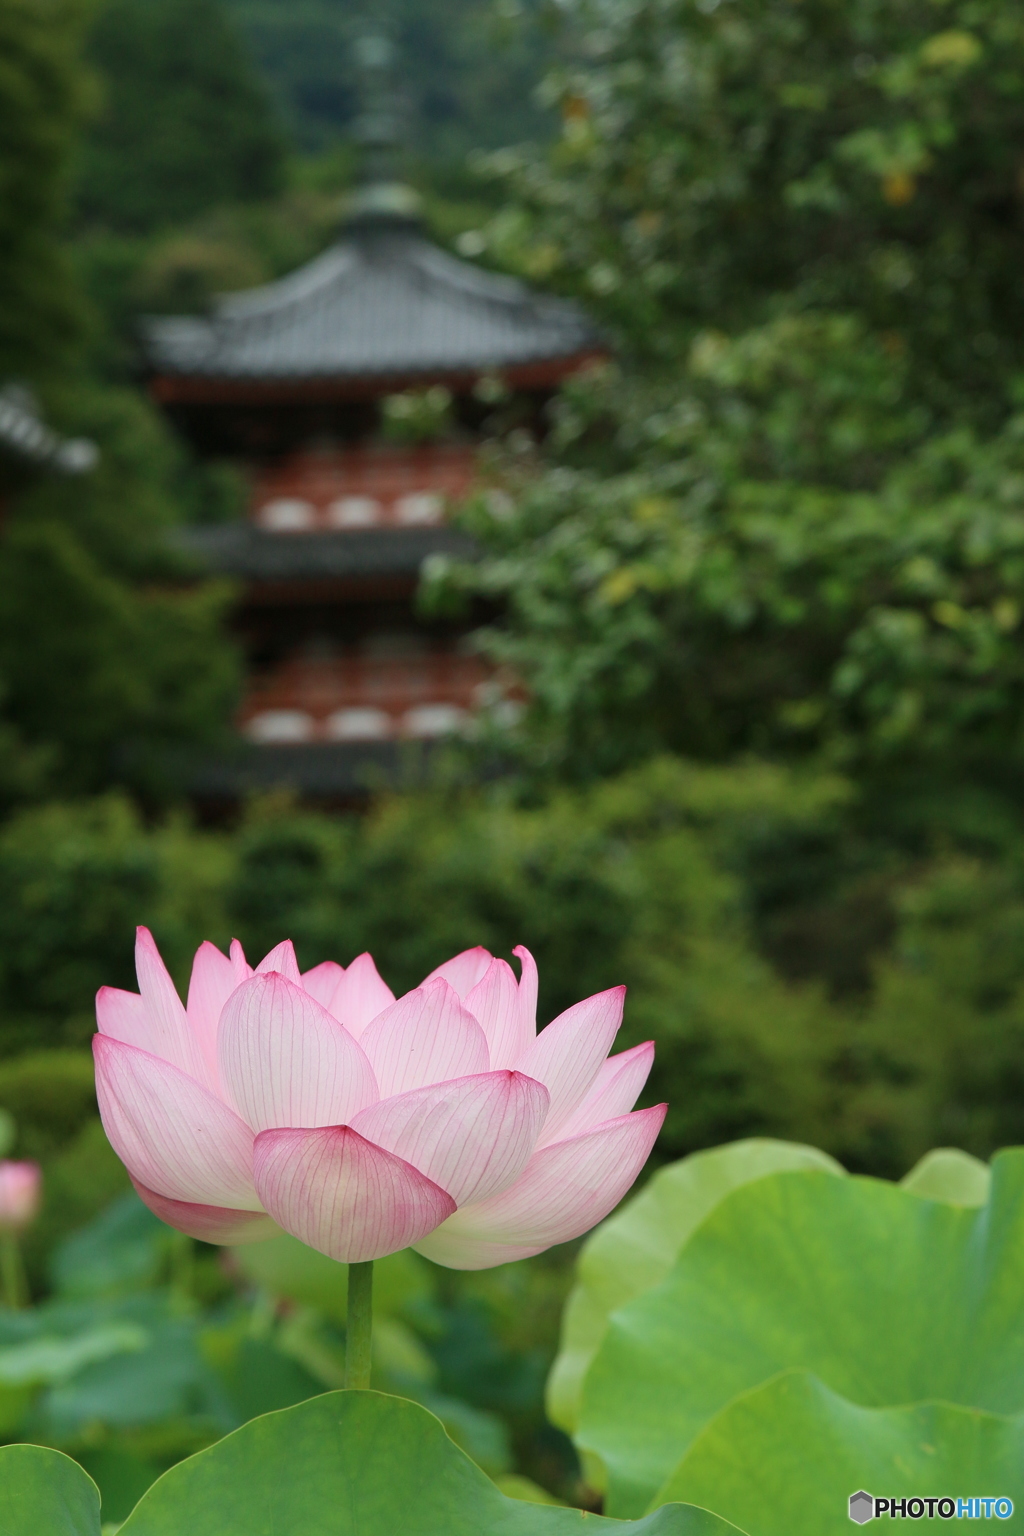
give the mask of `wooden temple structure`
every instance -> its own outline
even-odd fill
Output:
[[[248,789],[287,784],[307,798],[343,802],[399,763],[404,741],[432,742],[459,728],[485,694],[488,671],[464,646],[465,628],[419,618],[414,601],[421,565],[432,553],[469,553],[469,540],[447,524],[450,510],[470,488],[495,386],[513,399],[528,429],[543,431],[543,407],[563,379],[606,351],[601,338],[579,308],[453,256],[428,240],[408,188],[378,179],[357,192],[336,243],[299,270],[267,286],[222,297],[206,316],[149,317],[143,331],[151,392],[198,453],[234,460],[244,468],[250,490],[247,521],[191,529],[188,544],[209,571],[238,579],[241,595],[233,621],[247,657],[247,687],[236,723],[248,749],[207,771],[197,790],[201,799],[229,801]],[[451,394],[450,427],[438,440],[402,447],[381,434],[388,397],[441,385]]]

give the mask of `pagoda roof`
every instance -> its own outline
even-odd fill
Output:
[[[310,580],[345,581],[381,577],[417,578],[424,560],[433,553],[469,557],[476,551],[472,539],[456,530],[443,527],[401,528],[284,533],[268,531],[246,522],[186,528],[179,531],[179,543],[212,574],[226,575],[256,583],[273,583]]]
[[[409,787],[425,780],[429,766],[438,751],[436,742],[396,741],[347,743],[323,742],[283,745],[255,745],[240,740],[232,751],[194,765],[190,778],[191,793],[200,800],[233,801],[249,793],[285,789],[315,800],[361,800],[384,787]]]
[[[85,439],[65,439],[51,429],[43,419],[34,396],[23,386],[9,384],[0,390],[0,449],[12,458],[31,465],[70,475],[82,474],[95,467],[99,457],[96,445]]]
[[[268,285],[218,298],[209,316],[147,317],[142,326],[149,364],[158,375],[203,380],[291,384],[314,381],[411,380],[507,371],[538,363],[575,360],[607,350],[603,338],[581,309],[570,301],[536,293],[521,282],[455,258],[426,239],[415,224],[372,224],[350,228],[338,242],[292,274]]]

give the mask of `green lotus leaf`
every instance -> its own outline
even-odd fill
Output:
[[[937,1399],[1009,1415],[1024,1408],[1024,1328],[1020,1327],[1024,1245],[1024,1149],[1011,1149],[994,1159],[990,1201],[977,1209],[919,1197],[895,1185],[867,1178],[837,1178],[814,1172],[775,1174],[738,1189],[724,1199],[692,1236],[663,1283],[617,1311],[586,1378],[578,1439],[604,1461],[609,1477],[607,1509],[626,1518],[640,1514],[703,1428],[731,1399],[789,1368],[810,1369],[834,1391],[867,1408]]]
[[[31,1445],[18,1444],[0,1448],[0,1529],[4,1536],[100,1536],[100,1495],[95,1484],[78,1464],[58,1451]]]
[[[584,1377],[606,1331],[610,1313],[656,1285],[665,1277],[690,1235],[723,1198],[738,1187],[779,1171],[809,1169],[841,1174],[845,1171],[828,1155],[811,1147],[767,1139],[749,1139],[695,1154],[659,1170],[641,1190],[591,1235],[581,1250],[577,1268],[577,1280],[564,1311],[559,1352],[548,1379],[546,1401],[549,1419],[570,1433],[576,1429]]]
[[[958,1149],[941,1148],[928,1151],[901,1181],[901,1186],[922,1197],[965,1206],[978,1207],[985,1205],[989,1197],[991,1178],[991,1171],[986,1164]]]
[[[134,1192],[130,1191],[117,1200],[84,1228],[74,1232],[58,1244],[50,1260],[50,1273],[54,1291],[66,1298],[104,1297],[135,1292],[155,1283],[169,1250],[176,1241],[187,1241],[169,1229],[148,1209]]]
[[[621,1523],[567,1508],[531,1503],[506,1496],[448,1439],[439,1421],[416,1403],[370,1391],[338,1391],[256,1419],[164,1474],[147,1492],[121,1528],[121,1536],[375,1536],[549,1536],[622,1531]],[[83,1472],[56,1452],[34,1450],[33,1458],[47,1458],[68,1485],[65,1501],[73,1513],[62,1526],[49,1512],[56,1509],[54,1483],[42,1474],[47,1463],[24,1458],[25,1447],[0,1448],[0,1515],[12,1508],[18,1516],[0,1527],[7,1536],[99,1536],[95,1489]],[[705,1509],[671,1503],[628,1528],[631,1536],[736,1536],[736,1527]]]
[[[134,1354],[147,1348],[149,1333],[137,1323],[113,1321],[86,1328],[76,1335],[67,1337],[41,1335],[0,1349],[0,1385],[7,1387],[67,1381],[87,1367],[127,1353]]]
[[[970,1497],[980,1495],[1011,1498],[1017,1511],[1024,1511],[1024,1416],[1003,1417],[945,1403],[928,1402],[893,1408],[865,1408],[839,1396],[807,1372],[787,1372],[736,1398],[701,1432],[656,1499],[703,1502],[713,1494],[718,1509],[754,1536],[845,1536],[850,1531],[849,1496],[862,1489],[878,1497]],[[1019,1513],[997,1528],[1020,1529]]]

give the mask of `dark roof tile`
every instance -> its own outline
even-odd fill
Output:
[[[480,372],[575,356],[603,345],[600,334],[575,303],[533,292],[518,281],[455,259],[411,228],[353,232],[296,272],[261,288],[221,297],[210,317],[149,317],[144,323],[145,345],[151,365],[160,373],[224,379],[297,379],[365,377],[458,371]]]
[[[199,559],[209,572],[256,581],[283,581],[307,578],[338,579],[402,575],[416,577],[426,557],[439,553],[470,557],[476,549],[471,539],[456,530],[442,527],[289,533],[269,532],[245,522],[183,529],[178,538],[186,551]]]
[[[422,782],[437,751],[437,744],[417,742],[381,742],[373,743],[318,743],[287,745],[240,745],[234,753],[196,765],[190,777],[192,793],[201,799],[234,799],[249,793],[284,788],[312,798],[361,797],[386,787],[403,787]]]

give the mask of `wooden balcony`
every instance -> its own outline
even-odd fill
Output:
[[[404,449],[368,447],[345,450],[304,451],[255,473],[251,506],[251,519],[263,530],[284,534],[367,529],[434,526],[443,521],[447,504],[466,495],[474,478],[475,456],[470,446],[443,444]]]
[[[264,744],[389,741],[407,739],[431,740],[457,731],[495,688],[492,670],[478,657],[437,651],[406,657],[351,655],[317,659],[296,656],[265,674],[252,676],[237,724],[251,741]]]

